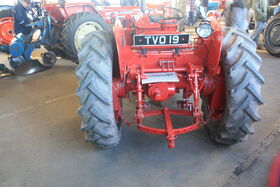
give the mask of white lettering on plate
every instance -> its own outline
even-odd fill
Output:
[[[145,36],[146,41],[147,39],[147,43],[149,46],[150,42],[151,36]]]
[[[179,43],[179,36],[172,36],[173,40],[173,44],[175,44]]]
[[[158,36],[154,35],[156,36],[144,36],[144,37],[146,41],[146,45],[153,45],[162,44],[160,45],[169,44],[179,44],[180,42],[180,37],[177,35],[171,35],[167,36],[161,35],[163,36]]]
[[[153,42],[153,44],[157,44],[157,43],[159,36],[152,36]]]
[[[159,39],[159,43],[161,44],[165,44],[166,42],[166,36],[160,36]]]

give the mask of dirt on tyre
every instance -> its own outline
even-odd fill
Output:
[[[249,134],[255,133],[253,123],[260,120],[259,109],[259,105],[263,104],[264,101],[261,95],[261,86],[264,82],[264,78],[259,72],[262,64],[262,60],[256,52],[256,45],[250,38],[248,34],[238,29],[232,28],[226,28],[223,32],[222,63],[225,77],[226,89],[226,98],[225,109],[223,117],[219,123],[209,127],[210,138],[216,142],[223,144],[233,144],[245,140]]]
[[[271,17],[267,23],[264,34],[264,38],[265,46],[268,52],[272,55],[278,57],[280,57],[280,14],[276,14],[278,15]]]
[[[97,31],[89,34],[82,40],[82,48],[79,53],[79,64],[76,71],[77,79],[78,77],[79,86],[76,93],[80,100],[80,107],[78,112],[82,118],[82,123],[81,128],[85,133],[86,140],[98,146],[98,147],[107,148],[117,145],[119,143],[121,134],[121,120],[115,120],[115,114],[113,100],[112,82],[113,78],[113,58],[114,54],[113,41],[114,43],[113,34],[107,31]]]
[[[62,33],[62,43],[65,49],[65,51],[73,60],[77,61],[78,59],[78,53],[81,49],[81,43],[83,38],[88,34],[94,31],[103,30],[107,30],[109,29],[109,25],[105,22],[103,18],[96,13],[82,12],[84,13],[79,13],[71,17],[70,18],[65,24]]]

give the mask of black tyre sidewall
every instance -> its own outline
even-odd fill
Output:
[[[109,25],[97,14],[95,13],[91,13],[87,12],[89,13],[81,13],[73,16],[69,19],[67,24],[70,24],[66,27],[71,29],[64,30],[63,35],[67,35],[62,37],[64,39],[63,42],[64,47],[68,50],[65,51],[72,57],[73,57],[75,61],[77,58],[77,54],[78,52],[75,46],[75,35],[80,25],[86,22],[90,21],[98,23],[103,29],[103,30],[107,30],[109,29]],[[76,18],[79,17],[79,19]],[[67,37],[67,41],[66,39]]]
[[[280,14],[277,15],[271,18],[270,19],[267,24],[266,29],[265,27],[265,32],[264,36],[265,46],[267,50],[271,55],[275,56],[280,57],[280,46],[276,46],[276,47],[272,44],[270,38],[270,34],[272,30],[276,25],[280,25]]]

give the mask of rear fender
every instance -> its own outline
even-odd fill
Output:
[[[125,49],[129,46],[126,45],[126,41],[124,29],[122,24],[120,20],[118,19],[116,19],[113,29],[114,36],[115,38],[117,53],[118,57],[119,69],[121,79],[125,78],[122,76],[124,76],[123,72],[125,72],[125,68],[124,61],[125,54],[127,50]]]
[[[219,67],[221,54],[222,44],[222,31],[220,25],[217,20],[214,16],[211,16],[206,19],[211,22],[211,24],[214,31],[213,32],[212,39],[210,45],[210,49],[208,57],[207,72],[207,74],[211,77],[215,76],[216,74],[220,72],[220,65]]]
[[[66,21],[72,16],[80,13],[87,12],[93,12],[98,14],[101,16],[96,9],[95,9],[93,4],[91,3],[68,3],[62,6],[61,4],[44,4],[44,7],[47,11],[50,16],[60,23],[64,23]]]
[[[220,25],[217,20],[214,16],[211,16],[207,18],[210,22],[214,30],[212,37],[213,37],[210,44],[210,49],[208,57],[207,72],[208,75],[210,80],[212,80],[209,86],[214,89],[214,92],[206,97],[207,99],[208,106],[211,114],[215,119],[221,119],[224,110],[225,100],[225,82],[223,72],[220,65],[221,61],[222,39],[223,39],[222,32]]]

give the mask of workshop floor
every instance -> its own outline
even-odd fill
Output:
[[[235,186],[249,186],[256,187],[265,185],[267,172],[270,161],[277,151],[279,144],[273,142],[273,138],[279,142],[276,128],[280,126],[280,89],[279,84],[280,60],[267,54],[266,50],[260,50],[259,54],[263,57],[264,62],[262,71],[267,83],[263,86],[262,92],[266,102],[261,108],[262,121],[256,124],[256,134],[252,136],[245,142],[230,146],[221,146],[210,141],[204,129],[180,136],[176,141],[176,148],[172,150],[168,149],[165,137],[148,134],[139,131],[134,127],[124,127],[122,139],[120,145],[112,149],[103,150],[96,148],[85,142],[83,134],[80,130],[80,118],[77,114],[78,100],[75,94],[77,83],[75,76],[76,65],[69,61],[60,59],[57,65],[48,71],[25,77],[13,77],[0,79],[0,187],[107,187],[111,186],[118,187],[158,187],[169,187],[173,186],[180,187],[194,186],[198,187]],[[134,111],[134,106],[125,101],[125,111]],[[146,120],[151,124],[162,123],[160,118]],[[0,53],[0,62],[7,61],[7,55]]]

